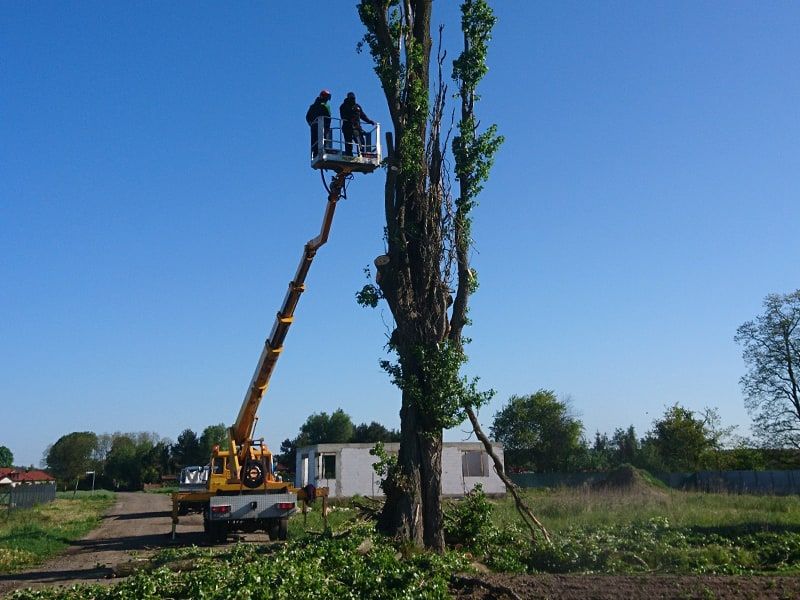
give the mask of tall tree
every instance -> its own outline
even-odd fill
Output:
[[[495,415],[491,431],[494,438],[503,444],[506,461],[509,466],[525,468],[541,472],[570,470],[583,451],[582,441],[583,423],[573,415],[567,402],[559,400],[552,390],[540,390],[535,393],[524,396],[512,396],[504,407]]]
[[[210,457],[203,454],[197,434],[192,430],[187,427],[178,437],[176,442],[172,447],[172,454],[174,462],[178,468],[189,466],[205,465]]]
[[[12,451],[8,447],[4,446],[0,446],[0,467],[12,467],[14,458]]]
[[[54,444],[47,449],[45,456],[45,462],[48,468],[59,481],[66,482],[76,480],[83,476],[92,463],[92,457],[97,445],[97,436],[92,432],[73,432],[59,438]]]
[[[401,436],[397,470],[389,476],[380,526],[385,531],[436,550],[443,549],[441,498],[442,430],[462,422],[464,405],[477,405],[488,397],[462,378],[459,370],[466,360],[463,348],[462,330],[467,323],[468,299],[477,286],[476,276],[468,261],[471,244],[470,215],[501,140],[493,127],[479,134],[475,110],[477,84],[486,73],[486,50],[495,18],[485,0],[467,0],[462,3],[462,27],[465,48],[452,66],[461,108],[457,134],[452,143],[455,175],[459,182],[457,199],[451,196],[445,157],[450,133],[442,127],[449,95],[442,74],[445,56],[441,49],[436,59],[435,84],[431,88],[431,0],[362,0],[357,7],[366,32],[362,42],[370,50],[387,102],[395,134],[390,145],[385,187],[385,254],[376,264],[375,284],[368,284],[358,295],[359,303],[372,306],[385,299],[395,321],[388,347],[398,356],[396,362],[382,361],[382,365],[401,390]]]
[[[723,429],[719,426],[720,420],[716,409],[706,409],[698,414],[678,404],[667,408],[661,418],[654,420],[652,429],[644,440],[645,446],[650,445],[656,450],[660,465],[648,465],[651,469],[656,468],[671,471],[694,471],[701,467],[704,455],[721,447],[723,441],[730,433],[732,428]]]
[[[225,447],[228,441],[228,429],[223,422],[218,424],[207,426],[203,431],[199,439],[200,451],[206,458],[206,463],[210,459],[214,446]]]
[[[800,448],[800,326],[800,288],[792,293],[784,295],[770,294],[764,300],[764,312],[754,320],[746,322],[738,328],[735,340],[743,346],[743,357],[748,371],[740,380],[745,399],[746,407],[754,419],[753,432],[767,447],[791,447]]]
[[[350,416],[340,408],[329,415],[325,412],[311,414],[300,428],[300,434],[295,441],[296,447],[326,443],[346,443],[352,440],[354,426]]]

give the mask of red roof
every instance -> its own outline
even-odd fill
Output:
[[[0,479],[7,477],[14,483],[51,481],[55,481],[55,478],[43,471],[34,469],[24,470],[6,467],[7,468],[0,468]]]

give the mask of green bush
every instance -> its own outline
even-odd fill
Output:
[[[477,484],[474,489],[467,493],[463,499],[448,504],[445,511],[445,536],[449,543],[462,545],[470,549],[474,549],[482,545],[493,526],[492,521],[492,514],[493,508],[483,491],[481,484]]]

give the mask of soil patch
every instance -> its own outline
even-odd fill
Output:
[[[717,599],[722,600],[786,600],[800,598],[800,577],[742,576],[695,576],[661,575],[626,576],[580,575],[536,575],[486,574],[480,576],[481,583],[473,582],[451,587],[452,591],[457,600],[501,600],[519,598],[523,600],[547,599],[582,600],[610,600],[625,599],[660,600],[664,599],[697,600]]]

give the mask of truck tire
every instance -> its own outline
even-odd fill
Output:
[[[223,543],[227,540],[228,528],[227,523],[223,522],[205,521],[203,525],[210,543]]]
[[[277,541],[279,534],[279,524],[278,519],[270,519],[267,523],[266,527],[266,531],[269,537],[270,541]]]
[[[288,518],[278,518],[276,519],[271,519],[268,524],[266,530],[271,541],[282,541],[287,539],[288,529]]]
[[[263,465],[260,462],[249,459],[241,469],[240,477],[244,485],[250,489],[256,489],[264,483],[265,477],[265,473]]]
[[[288,518],[284,517],[285,518],[278,519],[278,532],[277,536],[279,540],[286,541],[288,534]]]

